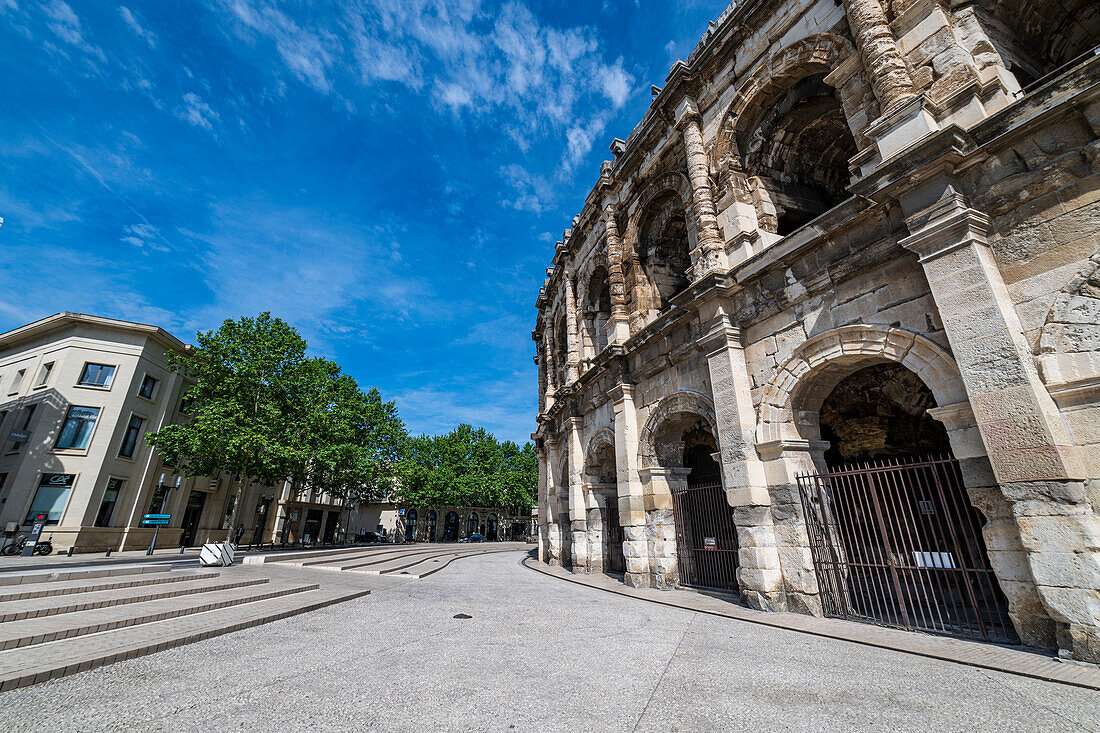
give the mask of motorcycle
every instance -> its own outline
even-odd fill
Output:
[[[0,555],[9,556],[13,556],[21,554],[25,546],[28,539],[26,535],[19,535],[12,542],[0,548]],[[50,539],[37,541],[33,553],[39,555],[50,555],[53,551],[52,543]]]

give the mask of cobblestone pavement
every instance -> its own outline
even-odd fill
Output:
[[[368,596],[311,613],[0,695],[0,729],[71,731],[135,729],[185,731],[410,730],[625,731],[708,730],[795,731],[1100,731],[1100,693],[657,605],[558,580],[519,566],[520,552],[469,558],[426,580],[393,584]]]

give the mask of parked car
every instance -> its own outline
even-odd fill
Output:
[[[479,532],[475,532],[475,533],[466,537],[460,539],[459,542],[484,542],[484,537]]]

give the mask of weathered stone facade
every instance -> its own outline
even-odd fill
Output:
[[[1085,54],[1100,42],[1100,13],[1084,1],[764,0],[727,8],[685,62],[677,62],[628,140],[616,140],[584,207],[559,242],[539,298],[535,339],[539,370],[540,558],[582,572],[603,571],[619,554],[608,538],[621,530],[621,565],[628,585],[668,587],[678,584],[676,492],[714,468],[737,528],[736,585],[743,600],[758,609],[822,612],[796,476],[836,461],[944,450],[958,460],[970,503],[982,513],[985,548],[1021,642],[1100,662],[1100,142],[1100,58]]]

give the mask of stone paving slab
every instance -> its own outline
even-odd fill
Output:
[[[259,587],[236,588],[221,593],[209,600],[186,597],[146,602],[46,617],[8,622],[0,626],[0,650],[16,649],[21,647],[131,626],[243,604],[316,589],[316,584],[264,584]]]
[[[15,586],[19,589],[0,593],[0,603],[35,598],[53,597],[86,592],[95,592],[123,588],[132,588],[218,577],[219,572],[198,572],[190,574],[162,569],[159,573],[144,574],[135,578],[99,582],[77,583],[73,581],[55,581]]]
[[[130,566],[91,568],[78,568],[71,570],[37,570],[31,567],[22,572],[8,572],[0,575],[0,586],[6,587],[10,586],[59,581],[85,579],[164,572],[164,567],[155,565],[128,565]]]
[[[181,582],[142,587],[128,587],[49,597],[0,602],[0,623],[32,618],[37,618],[135,603],[139,603],[198,594],[211,593],[263,584],[267,580],[259,578],[219,579],[219,574],[202,573],[197,579],[194,575],[179,573]]]
[[[697,592],[682,590],[662,591],[629,587],[604,574],[575,574],[561,568],[549,566],[529,557],[522,560],[522,564],[531,570],[577,584],[645,601],[787,630],[901,652],[950,662],[1096,690],[1100,690],[1100,669],[1093,665],[1063,661],[1037,652],[852,622],[792,613],[770,613],[757,611]]]

